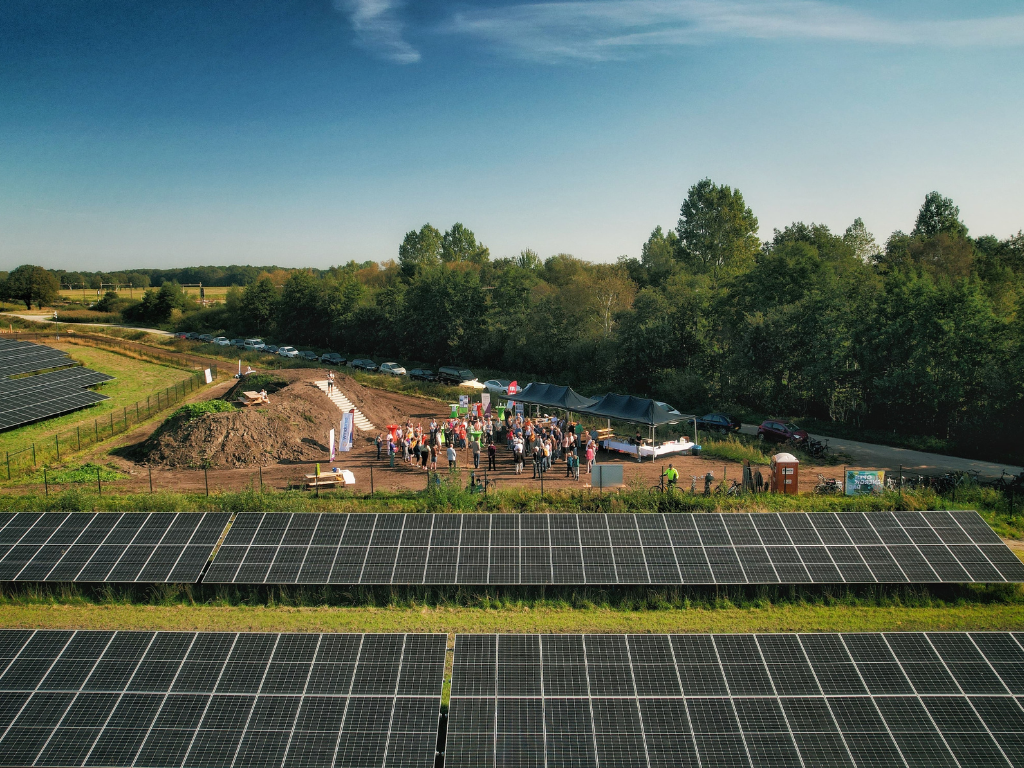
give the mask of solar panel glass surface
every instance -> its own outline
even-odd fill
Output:
[[[318,514],[240,513],[204,580],[209,583],[470,584],[682,584],[1024,582],[1024,567],[975,512],[894,513],[746,514],[493,514]]]
[[[1014,676],[1001,674],[1000,666],[1024,659],[1020,639],[1008,633],[894,633],[890,634],[554,636],[458,635],[456,639],[445,760],[446,767],[547,765],[600,766],[842,766],[872,768],[879,766],[1024,766],[1024,714]],[[946,672],[951,685],[940,691],[906,669],[923,658]],[[960,664],[974,664],[975,678],[956,679],[949,670]],[[835,666],[850,672],[847,687],[836,686]]]

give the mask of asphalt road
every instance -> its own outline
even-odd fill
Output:
[[[828,437],[812,434],[813,439],[829,441],[829,447],[851,457],[852,462],[851,466],[892,470],[897,470],[901,465],[905,471],[927,474],[938,474],[955,471],[976,471],[988,478],[998,479],[1003,471],[1009,474],[1017,474],[1023,471],[1021,467],[978,460],[967,459],[880,445],[845,439]],[[753,435],[757,433],[757,426],[744,424],[741,429],[743,433]]]

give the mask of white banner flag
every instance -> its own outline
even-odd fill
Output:
[[[330,461],[334,463],[335,453],[335,431],[332,427],[329,434],[330,457]]]
[[[204,371],[205,380],[206,384],[211,384],[213,381],[212,373],[210,368],[206,368]]]
[[[348,452],[352,446],[353,438],[353,413],[349,412],[344,414],[341,423],[341,428],[338,447],[341,452]]]
[[[484,391],[481,395],[481,402],[483,407],[484,415],[488,420],[491,416],[491,402],[490,393]]]

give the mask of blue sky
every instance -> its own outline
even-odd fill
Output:
[[[589,2],[402,2],[391,0],[166,1],[8,0],[0,5],[0,270],[30,261],[52,267],[91,269],[241,263],[327,266],[347,261],[394,258],[403,233],[428,221],[442,229],[461,220],[499,257],[531,247],[544,256],[563,251],[600,262],[636,254],[654,225],[674,226],[686,188],[704,176],[740,188],[760,221],[762,239],[794,220],[821,222],[840,232],[859,215],[881,243],[894,228],[909,229],[926,192],[936,189],[956,200],[972,233],[1008,236],[1024,227],[1024,11],[1019,2],[830,2],[814,0],[593,0]]]

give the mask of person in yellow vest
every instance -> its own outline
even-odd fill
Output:
[[[669,467],[662,473],[667,482],[668,489],[670,490],[676,487],[679,476],[678,471],[674,469],[673,465],[669,463]]]

